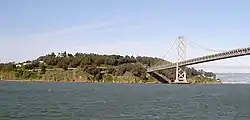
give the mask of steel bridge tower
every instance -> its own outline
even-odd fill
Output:
[[[174,82],[177,83],[187,83],[186,74],[186,66],[184,66],[180,67],[179,64],[180,61],[185,61],[186,59],[186,44],[185,37],[183,36],[178,36],[177,39],[177,54],[176,69],[176,78]]]

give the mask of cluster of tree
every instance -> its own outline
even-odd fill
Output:
[[[9,71],[11,71],[15,69],[16,67],[16,65],[12,62],[8,63],[0,63],[0,70]]]
[[[104,74],[107,74],[115,76],[121,76],[125,74],[126,72],[130,72],[131,73],[135,76],[140,78],[144,80],[146,79],[146,69],[142,66],[140,65],[142,64],[134,63],[126,63],[124,64],[123,64],[119,66],[115,67],[116,66],[111,66],[102,68],[95,65],[86,65],[82,68],[81,69],[86,72],[94,76],[96,80],[100,80],[103,79]]]
[[[33,72],[31,71],[24,70],[20,69],[17,69],[15,73],[16,77],[22,79],[37,79],[41,78],[41,75]]]
[[[130,56],[126,55],[127,56],[115,55],[105,55],[91,54],[77,53],[74,55],[63,52],[65,53],[60,53],[57,55],[54,54],[56,53],[47,54],[49,55],[39,57],[37,60],[42,61],[44,61],[47,65],[56,66],[60,68],[69,67],[82,67],[87,65],[106,66],[117,66],[128,63],[135,63],[139,62],[148,66],[152,66],[153,65],[160,60],[160,59],[149,57],[141,57],[139,56],[135,58],[134,56]]]
[[[78,68],[94,76],[97,80],[102,79],[103,74],[111,74],[115,76],[120,76],[127,72],[130,72],[135,76],[139,77],[143,79],[146,79],[146,68],[154,65],[160,63],[168,63],[162,59],[150,57],[144,57],[140,56],[136,57],[132,56],[110,55],[88,54],[82,53],[70,54],[66,52],[65,52],[57,54],[53,53],[49,54],[42,56],[35,60],[31,61],[25,61],[31,64],[29,64],[22,66],[22,69],[32,70],[33,69],[40,69],[40,70],[43,75],[46,71],[46,68],[63,68],[64,70],[68,70],[68,68]],[[0,64],[0,70],[15,70],[19,73],[16,75],[22,76],[24,72],[19,69],[14,63],[7,63],[5,64]],[[196,69],[192,68],[187,68],[187,73],[188,77],[196,76],[204,74],[204,71],[197,71]],[[175,69],[171,69],[173,70],[169,70],[161,71],[162,74],[167,76],[170,78],[174,78],[175,76]],[[205,75],[209,76],[213,76],[215,74],[205,72]],[[42,64],[38,61],[43,61]]]

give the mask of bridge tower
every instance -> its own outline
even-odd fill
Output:
[[[181,61],[185,61],[186,59],[186,46],[185,37],[183,36],[178,36],[177,39],[177,54],[176,69],[176,78],[174,82],[177,83],[187,83],[186,74],[186,70],[185,66],[181,66],[180,68],[179,63]]]

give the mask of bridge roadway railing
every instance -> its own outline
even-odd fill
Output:
[[[192,65],[202,63],[213,61],[224,59],[236,57],[248,55],[250,55],[250,47],[246,47],[248,48],[244,48],[236,49],[225,52],[209,55],[208,55],[201,57],[191,59],[183,61],[178,62],[178,66],[183,67],[181,66],[185,66]],[[151,72],[161,70],[173,68],[175,68],[177,63],[172,63],[164,65],[148,68],[147,71],[147,72]]]

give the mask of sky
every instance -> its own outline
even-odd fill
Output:
[[[80,52],[87,53],[112,54],[143,56],[163,57],[171,47],[171,46],[178,35],[187,37],[187,59],[226,50],[237,48],[246,47],[250,45],[250,36],[248,35],[250,26],[250,1],[246,0],[206,0],[147,0],[21,0],[1,0],[0,3],[0,62],[20,61],[36,59],[37,57],[53,52],[61,52],[66,51],[72,53]],[[190,66],[197,68],[215,72],[250,72],[250,62],[250,56],[247,56]],[[167,56],[167,60],[176,61],[176,48],[172,48]],[[196,44],[216,51],[207,50],[197,47]]]

